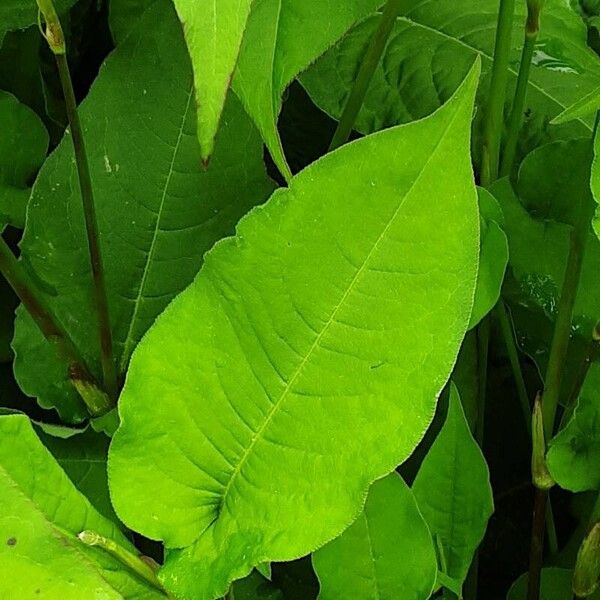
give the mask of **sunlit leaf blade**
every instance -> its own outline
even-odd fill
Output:
[[[235,223],[249,208],[267,199],[273,185],[265,174],[260,137],[234,96],[228,102],[211,169],[203,170],[197,139],[191,67],[177,16],[169,0],[156,1],[142,16],[137,26],[107,60],[81,109],[97,206],[119,376],[124,376],[134,346],[171,299],[194,279],[205,253],[219,238],[232,233]],[[90,270],[80,198],[71,140],[67,136],[47,161],[36,182],[29,208],[27,225],[21,246],[24,257],[47,288],[49,301],[94,370],[98,372],[98,331],[92,312]],[[85,417],[85,409],[66,378],[64,366],[24,312],[20,312],[14,344],[17,355],[16,374],[22,389],[46,407],[56,406],[65,420],[76,421]]]
[[[594,364],[590,369],[573,415],[571,419],[549,444],[549,449],[547,458],[548,466],[553,477],[560,486],[574,492],[596,489],[600,489],[600,365]]]
[[[572,584],[573,570],[554,567],[543,568],[541,573],[540,600],[562,600],[573,597]],[[524,573],[514,582],[509,591],[507,596],[507,600],[527,600],[527,594],[528,574]],[[600,600],[600,592],[595,592],[588,600]]]
[[[488,470],[483,454],[472,435],[465,417],[456,388],[452,385],[446,422],[426,457],[418,473],[412,488],[420,510],[429,526],[432,536],[437,537],[440,543],[446,575],[462,583],[465,579],[475,551],[482,539],[487,526],[487,522],[493,511],[493,499]]]
[[[193,67],[197,113],[197,126],[202,158],[206,161],[213,152],[215,140],[225,103],[227,93],[236,64],[244,32],[253,0],[216,0],[212,2],[193,0],[173,0],[183,28]]]
[[[7,32],[19,29],[24,29],[36,23],[38,19],[38,7],[36,1],[24,0],[3,0],[0,4],[0,45]],[[57,12],[61,13],[75,4],[76,0],[54,0],[54,4],[56,8]]]
[[[597,112],[600,108],[600,88],[596,88],[596,89],[579,99],[552,120],[550,124],[560,124],[585,117]]]
[[[478,275],[474,304],[469,327],[470,329],[476,326],[493,308],[499,299],[508,259],[508,244],[506,236],[502,228],[503,217],[501,208],[491,194],[483,188],[478,188],[479,205],[482,223],[481,228],[480,255]]]
[[[133,547],[113,523],[101,516],[75,487],[34,433],[29,419],[22,415],[0,416],[0,596],[4,598],[61,598],[67,600],[86,598],[101,600],[147,600],[165,597],[144,583],[104,552],[83,546],[75,537],[82,529],[93,529],[133,551]]]
[[[482,57],[482,75],[479,95],[483,106],[488,91],[494,46],[498,5],[497,0],[435,0],[403,0],[403,9],[356,123],[356,130],[364,133],[427,116],[450,96],[461,81],[476,55]],[[575,135],[589,135],[594,119],[586,118],[559,126],[548,126],[548,121],[584,95],[600,87],[600,64],[596,55],[587,45],[587,31],[580,17],[564,0],[547,0],[544,5],[542,29],[536,47],[528,91],[523,139],[524,148],[530,148],[549,138],[571,137]],[[337,45],[300,78],[316,104],[335,118],[339,117],[354,80],[362,54],[376,25],[376,18],[372,17],[355,28]],[[511,49],[510,80],[507,101],[512,99],[512,91],[518,73],[527,3],[517,1]]]
[[[353,25],[381,5],[381,0],[302,0],[254,0],[251,14],[248,21],[233,83],[235,91],[257,125],[274,160],[281,173],[288,179],[291,175],[284,155],[276,125],[281,107],[281,97],[285,89],[295,77],[336,42]]]
[[[432,538],[411,491],[398,474],[394,473],[374,483],[369,492],[364,510],[355,522],[340,536],[313,554],[313,564],[320,582],[319,600],[337,600],[341,598],[352,598],[356,600],[396,600],[400,599],[425,600],[429,598],[436,582],[437,560]]]
[[[11,94],[0,91],[0,231],[4,223],[19,227],[24,227],[26,205],[31,192],[30,186],[46,155],[49,141],[47,131],[38,116],[28,107],[21,103]]]
[[[438,395],[450,373],[470,317],[477,268],[479,219],[469,153],[469,133],[478,69],[474,68],[454,98],[431,118],[360,140],[322,158],[293,179],[289,189],[282,190],[240,222],[236,236],[218,244],[206,257],[204,266],[194,283],[169,306],[135,352],[120,403],[121,426],[113,439],[109,460],[111,493],[117,512],[127,525],[172,548],[160,577],[179,597],[202,600],[225,594],[231,579],[242,577],[260,562],[300,558],[339,534],[359,514],[369,483],[392,470],[411,453],[431,420]]]

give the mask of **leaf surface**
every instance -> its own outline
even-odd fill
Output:
[[[551,121],[552,124],[559,124],[589,116],[590,114],[595,113],[600,109],[600,89],[596,89],[575,102]]]
[[[84,529],[91,529],[115,541],[131,551],[135,550],[115,525],[100,515],[74,486],[35,434],[28,418],[23,415],[0,416],[0,596],[7,598],[63,598],[67,600],[79,600],[83,597],[95,600],[117,600],[124,599],[147,600],[165,598],[162,594],[146,585],[105,552],[82,545],[75,536]]]
[[[472,435],[465,417],[456,388],[452,385],[447,418],[443,427],[423,462],[412,487],[418,505],[434,537],[439,539],[444,556],[445,574],[460,583],[464,582],[475,551],[482,539],[486,529],[488,520],[493,511],[493,498],[487,465],[480,449]]]
[[[450,373],[467,326],[474,294],[479,240],[478,212],[469,153],[469,134],[477,72],[475,67],[455,97],[430,119],[369,137],[322,158],[239,223],[236,236],[220,243],[208,254],[196,281],[169,306],[136,351],[120,403],[121,426],[114,437],[109,457],[110,491],[118,514],[128,525],[173,549],[160,577],[181,598],[208,599],[225,593],[231,580],[242,577],[260,562],[288,560],[303,556],[339,534],[359,513],[370,482],[390,472],[412,452],[431,420],[438,395]]]
[[[572,418],[560,432],[550,441],[547,460],[550,471],[556,482],[563,488],[575,492],[600,489],[600,365],[594,363],[589,371]]]
[[[568,569],[553,567],[542,568],[541,576],[540,595],[540,600],[562,600],[573,596],[572,585],[573,571]],[[509,591],[507,596],[507,600],[526,600],[527,596],[528,573],[524,573],[514,582]],[[600,590],[589,596],[589,600],[600,600]]]
[[[477,55],[483,60],[478,105],[485,106],[492,63],[498,7],[497,0],[403,0],[401,15],[392,34],[384,56],[376,72],[355,127],[360,132],[367,133],[400,123],[412,121],[431,113],[454,92]],[[548,0],[544,6],[542,27],[534,55],[527,98],[527,110],[523,132],[525,148],[531,148],[548,139],[589,135],[594,119],[585,118],[558,126],[548,127],[548,121],[584,95],[600,87],[600,64],[596,55],[587,45],[587,31],[579,15],[564,0]],[[357,72],[359,63],[376,24],[376,17],[370,17],[355,28],[301,77],[301,81],[317,105],[335,118],[339,118]],[[507,94],[507,102],[511,101],[519,67],[526,8],[525,3],[516,3],[510,64],[510,87]]]
[[[137,26],[107,60],[80,111],[84,127],[95,194],[108,291],[110,312],[119,376],[124,376],[132,351],[149,326],[172,298],[192,281],[202,262],[203,255],[218,239],[232,232],[236,221],[251,207],[265,200],[273,187],[264,170],[260,137],[235,98],[230,99],[210,171],[203,170],[196,135],[191,66],[175,12],[169,0],[155,2],[142,16]],[[47,285],[48,300],[95,372],[99,372],[97,329],[92,313],[90,270],[82,211],[71,139],[67,136],[46,162],[36,182],[29,208],[27,225],[21,246],[22,252],[38,279]],[[85,409],[66,378],[65,368],[24,311],[20,310],[14,344],[17,355],[16,374],[22,389],[46,407],[56,406],[64,419],[75,422],[86,417]]]
[[[398,474],[392,473],[372,485],[363,511],[356,521],[340,536],[313,554],[313,563],[321,586],[318,600],[337,600],[341,598],[353,598],[357,600],[396,600],[400,598],[417,600],[429,598],[436,582],[437,560],[432,538],[411,491]]]
[[[281,107],[281,97],[285,89],[295,77],[344,35],[350,27],[380,6],[382,0],[302,0],[254,0],[252,11],[248,20],[233,82],[234,89],[249,114],[257,125],[276,165],[287,180],[291,174],[284,155],[276,125]]]

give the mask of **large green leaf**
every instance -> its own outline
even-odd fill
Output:
[[[436,553],[428,527],[420,513],[413,494],[399,475],[394,473],[374,483],[369,492],[364,511],[352,525],[340,536],[313,554],[313,563],[321,585],[319,600],[336,600],[343,598],[358,600],[425,600],[429,598],[436,583],[437,567]]]
[[[248,21],[233,83],[234,90],[257,125],[278,168],[287,179],[291,176],[281,145],[276,125],[281,106],[282,93],[298,74],[306,68],[344,34],[351,26],[381,5],[383,0],[301,0],[254,0],[252,12]]]
[[[438,539],[443,553],[444,573],[455,581],[463,582],[466,577],[473,555],[485,532],[488,520],[493,511],[493,499],[488,470],[483,454],[472,435],[465,417],[456,388],[452,385],[446,422],[422,464],[412,488],[419,507],[434,537]]]
[[[563,488],[576,492],[595,489],[600,489],[600,365],[593,364],[588,374],[572,418],[550,443],[548,454],[548,465],[551,473],[556,482]]]
[[[572,586],[573,570],[553,567],[543,568],[541,573],[540,600],[564,600],[573,597]],[[507,600],[526,600],[527,594],[528,574],[524,573],[513,584],[510,589],[507,596]],[[590,596],[588,600],[600,600],[600,590]]]
[[[458,86],[476,55],[482,56],[481,102],[485,102],[492,62],[498,6],[498,0],[402,0],[402,10],[384,56],[377,70],[356,124],[358,131],[365,133],[425,116],[441,105]],[[547,0],[544,7],[541,32],[534,55],[527,100],[527,112],[524,135],[533,146],[548,137],[590,134],[593,121],[589,119],[547,128],[548,121],[585,94],[600,86],[600,60],[586,45],[586,28],[580,18],[564,0]],[[376,17],[371,17],[357,27],[300,78],[316,104],[338,119],[355,78],[361,56],[376,25]],[[516,81],[523,38],[526,6],[524,2],[517,2],[510,63],[511,83],[507,99],[512,99],[512,87]]]
[[[118,514],[127,525],[178,550],[170,552],[161,577],[181,598],[208,599],[225,593],[230,580],[244,576],[255,564],[301,557],[339,534],[359,513],[370,482],[390,472],[411,453],[432,419],[437,397],[451,370],[470,315],[477,269],[479,217],[469,154],[469,130],[478,71],[475,67],[455,97],[431,118],[361,140],[321,159],[294,178],[289,189],[282,190],[240,222],[235,237],[218,244],[206,257],[204,266],[194,283],[169,306],[135,352],[120,403],[121,426],[114,437],[109,458],[110,491]]]
[[[37,23],[38,18],[38,6],[35,0],[2,0],[0,7],[0,45],[5,35],[8,31],[23,29]],[[53,2],[56,9],[60,14],[74,4],[77,0],[54,0]]]
[[[20,227],[24,225],[26,205],[31,192],[30,186],[46,155],[49,141],[47,131],[38,116],[29,108],[20,102],[10,94],[0,91],[0,129],[3,133],[0,137],[0,231],[3,223]]]
[[[117,542],[130,551],[135,550],[116,526],[97,512],[88,501],[74,486],[36,436],[28,418],[22,415],[0,416],[0,597],[22,599],[45,598],[115,600],[127,599],[146,600],[165,596],[145,584],[118,562],[103,551],[84,546],[77,539],[77,534],[85,529],[91,529]]]
[[[108,59],[81,110],[97,204],[112,323],[119,374],[124,376],[132,350],[150,325],[172,298],[190,283],[200,267],[204,253],[220,238],[231,233],[236,222],[249,208],[266,199],[273,187],[264,170],[260,137],[234,97],[230,99],[210,171],[203,170],[195,130],[192,74],[180,26],[170,1],[159,0],[144,13],[136,28]],[[98,334],[92,311],[90,269],[72,144],[68,135],[47,161],[35,185],[28,212],[27,225],[21,246],[23,254],[40,280],[46,283],[48,300],[94,370],[98,371]],[[66,379],[65,368],[27,315],[20,310],[14,344],[17,355],[16,374],[22,389],[46,407],[56,406],[65,420],[76,421],[85,418],[84,407]]]

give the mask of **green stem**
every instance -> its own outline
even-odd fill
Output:
[[[113,344],[106,287],[98,226],[88,161],[85,146],[84,139],[68,65],[65,53],[55,55],[64,96],[76,161],[79,179],[92,273],[94,303],[98,321],[100,342],[100,352],[104,383],[105,388],[112,398],[117,398],[117,381],[116,366],[113,353]]]
[[[67,364],[69,377],[78,390],[85,389],[89,392],[81,395],[90,413],[96,416],[106,413],[112,407],[109,399],[101,392],[69,335],[55,316],[29,275],[19,262],[10,249],[4,239],[0,235],[0,271],[14,291],[39,328],[44,336]]]
[[[519,135],[522,125],[531,64],[535,48],[535,44],[537,39],[537,32],[533,34],[526,33],[522,54],[516,89],[511,112],[508,123],[506,143],[504,150],[500,172],[500,176],[505,176],[510,174],[514,162]]]
[[[388,0],[376,31],[372,37],[369,45],[360,67],[336,130],[330,145],[330,151],[335,149],[346,143],[351,133],[376,69],[380,61],[402,5],[402,0]]]
[[[76,536],[84,544],[88,546],[96,546],[100,548],[117,559],[121,563],[132,571],[142,579],[155,588],[167,595],[166,591],[156,576],[155,570],[146,562],[138,556],[127,550],[112,540],[104,537],[93,531],[83,531]]]
[[[488,103],[484,118],[483,147],[482,157],[481,182],[482,186],[487,187],[497,179],[498,173],[504,110],[509,69],[509,62],[511,47],[515,0],[500,0],[499,12],[496,33],[494,54]]]

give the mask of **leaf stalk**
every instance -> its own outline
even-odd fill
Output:
[[[376,69],[380,61],[401,8],[401,0],[388,0],[377,29],[371,39],[355,80],[341,117],[331,142],[329,150],[334,150],[348,141],[358,115],[362,106]]]

